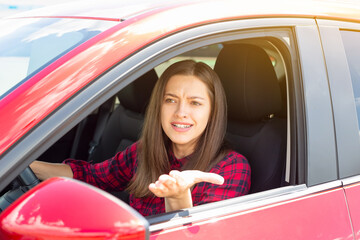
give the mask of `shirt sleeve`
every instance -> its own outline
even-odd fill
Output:
[[[68,159],[63,162],[70,166],[73,172],[74,178],[85,182],[100,188],[107,191],[123,191],[127,186],[129,182],[132,178],[134,174],[136,165],[137,143],[135,143],[123,151],[118,153],[112,158],[100,163],[94,164],[84,161],[80,160]]]
[[[220,162],[213,168],[212,168],[210,172],[216,173],[224,177],[224,184],[220,185],[212,184],[204,182],[200,183],[193,189],[192,193],[194,206],[199,205],[206,203],[227,199],[244,195],[248,193],[250,189],[251,179],[251,171],[250,166],[246,158],[240,154],[236,152],[232,151]]]

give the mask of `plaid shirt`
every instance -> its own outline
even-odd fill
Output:
[[[113,158],[97,164],[91,164],[87,162],[78,160],[68,159],[63,162],[67,164],[71,167],[74,174],[74,178],[83,181],[107,191],[121,191],[125,189],[127,185],[134,175],[137,167],[137,142],[123,151],[116,154]],[[224,176],[225,181],[223,185],[217,185],[204,182],[196,184],[192,191],[192,198],[194,206],[202,204],[231,198],[247,194],[250,188],[250,179],[251,173],[250,166],[245,157],[235,151],[231,151],[217,164],[209,171]],[[130,194],[129,201],[131,206],[145,216],[162,213],[165,212],[165,205],[164,198],[154,197],[137,198]],[[171,166],[173,170],[180,170],[188,158],[177,159],[173,154],[169,154],[170,158]]]

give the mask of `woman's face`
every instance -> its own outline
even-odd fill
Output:
[[[176,156],[176,150],[181,150],[185,155],[193,152],[199,138],[206,128],[210,116],[211,108],[211,101],[208,92],[207,86],[198,78],[194,76],[182,75],[174,75],[169,80],[166,86],[161,109],[161,122],[163,130],[173,143],[174,151]]]

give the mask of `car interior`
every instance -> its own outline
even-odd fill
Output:
[[[265,39],[256,39],[240,40],[207,46],[184,53],[161,64],[143,75],[121,90],[117,95],[110,99],[66,134],[38,158],[39,160],[58,163],[67,158],[73,158],[91,161],[95,163],[103,161],[114,156],[116,152],[121,151],[138,140],[141,130],[147,105],[153,88],[158,78],[164,69],[173,62],[189,58],[198,61],[203,61],[211,66],[219,76],[223,84],[226,94],[228,106],[228,124],[226,138],[232,148],[246,157],[251,165],[252,173],[252,181],[250,193],[255,193],[287,185],[289,181],[285,178],[287,143],[287,100],[285,66],[280,53],[271,41]],[[126,202],[128,197],[126,193],[112,193]],[[2,195],[12,187],[10,186],[3,191]]]
[[[280,111],[282,106],[281,92],[277,77],[269,57],[264,50],[257,46],[248,44],[229,44],[224,46],[217,58],[214,69],[221,79],[227,97],[228,105],[228,122],[227,139],[235,150],[247,157],[252,169],[251,192],[253,193],[270,189],[281,185],[284,168],[286,147],[286,119],[278,117],[275,114]]]

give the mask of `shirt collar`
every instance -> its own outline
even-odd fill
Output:
[[[191,155],[185,157],[180,159],[177,159],[174,154],[172,150],[169,150],[168,152],[169,160],[171,164],[172,167],[178,168],[180,169],[189,159],[189,158]]]

